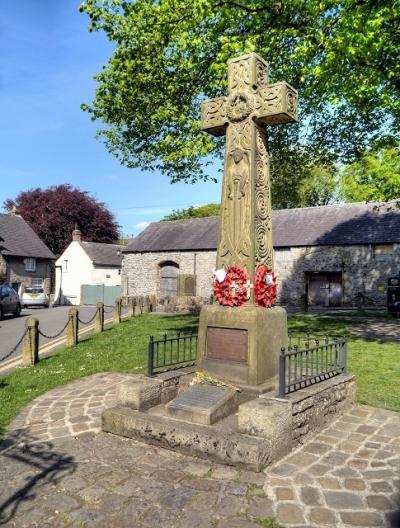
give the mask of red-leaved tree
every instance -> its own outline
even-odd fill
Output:
[[[115,242],[119,236],[119,227],[114,216],[106,207],[104,203],[99,202],[87,192],[73,187],[69,184],[62,184],[45,189],[37,188],[22,192],[13,200],[8,198],[2,206],[9,211],[16,206],[20,215],[27,221],[42,240],[56,255],[60,254],[72,240],[72,232],[76,224],[82,232],[82,240],[107,243]]]

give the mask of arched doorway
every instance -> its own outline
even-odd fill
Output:
[[[173,297],[177,296],[178,290],[178,283],[179,265],[171,261],[167,261],[160,264],[160,298]]]

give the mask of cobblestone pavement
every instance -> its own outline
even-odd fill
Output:
[[[243,528],[267,526],[266,519],[274,515],[286,527],[309,527],[400,526],[400,414],[363,406],[354,408],[334,422],[311,441],[262,473],[256,473],[211,463],[104,433],[96,433],[101,405],[113,403],[113,386],[127,377],[119,374],[104,374],[83,379],[52,391],[33,402],[14,424],[26,425],[36,409],[43,413],[59,413],[57,420],[64,420],[63,434],[56,434],[49,422],[42,421],[44,431],[38,432],[26,427],[9,431],[9,442],[0,454],[0,525],[15,527],[64,527],[83,526],[108,527]],[[88,418],[86,430],[74,431],[70,412],[75,402]],[[40,401],[69,403],[53,411],[38,405]],[[97,407],[88,403],[93,397],[101,400]],[[42,434],[53,435],[54,440],[46,442]],[[97,391],[94,397],[91,390]]]
[[[130,378],[135,374],[101,373],[80,379],[54,389],[37,398],[24,409],[8,428],[10,432],[18,431],[29,437],[42,441],[73,436],[88,432],[99,432],[101,427],[101,413],[104,408],[115,405],[115,389],[118,384]]]

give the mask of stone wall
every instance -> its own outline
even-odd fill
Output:
[[[285,305],[304,306],[305,302],[307,274],[313,272],[341,272],[343,282],[343,306],[357,306],[360,293],[365,297],[365,306],[386,306],[386,298],[387,278],[391,275],[397,274],[399,270],[400,254],[400,244],[393,244],[393,255],[383,259],[374,256],[374,249],[371,245],[302,247],[279,249],[275,251],[275,263],[276,271],[281,283],[279,302]]]
[[[172,261],[179,265],[179,274],[196,275],[196,295],[205,299],[209,298],[212,292],[213,277],[211,268],[215,267],[216,255],[216,251],[211,251],[191,252],[186,252],[133,253],[124,255],[123,280],[123,291],[126,296],[147,295],[158,295],[160,287],[160,264],[166,261]]]
[[[51,269],[51,261],[47,260],[36,259],[36,269],[34,272],[26,271],[23,257],[7,257],[7,271],[6,282],[10,285],[13,283],[19,283],[23,286],[29,287],[32,283],[32,279],[42,279],[46,293],[50,293]]]
[[[342,374],[322,382],[298,391],[287,397],[292,406],[292,440],[294,445],[301,444],[310,437],[324,427],[333,419],[333,415],[341,414],[355,403],[355,379],[353,375]]]
[[[343,284],[343,306],[356,307],[362,294],[366,306],[386,306],[387,277],[396,274],[400,271],[400,244],[393,244],[393,255],[382,258],[374,256],[373,245],[331,246],[281,248],[275,250],[275,268],[280,284],[279,302],[285,306],[305,307],[308,275],[313,272],[341,272]],[[188,252],[171,252],[124,254],[123,290],[126,295],[140,295],[157,294],[159,290],[159,265],[166,260],[170,260],[178,264],[180,273],[197,275],[196,295],[208,299],[212,293],[213,276],[211,271],[216,261],[216,251]]]

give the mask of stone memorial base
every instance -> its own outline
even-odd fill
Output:
[[[226,307],[218,305],[211,305],[202,307],[200,315],[197,357],[197,370],[205,372],[211,376],[231,382],[247,392],[262,393],[276,389],[277,383],[280,349],[287,346],[287,315],[284,309],[276,306],[269,309],[256,306]]]
[[[119,385],[117,396],[119,405],[102,411],[102,430],[119,435],[180,452],[186,454],[252,470],[259,471],[276,461],[322,429],[335,417],[346,410],[354,403],[355,389],[354,376],[343,374],[301,390],[284,399],[276,398],[274,393],[265,394],[237,404],[237,399],[228,396],[233,390],[207,385],[187,386],[193,375],[170,373],[155,379],[142,376]],[[198,402],[197,409],[208,408],[210,422],[215,418],[215,423],[208,425],[196,422],[201,412],[196,411],[196,401]]]

